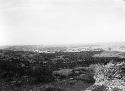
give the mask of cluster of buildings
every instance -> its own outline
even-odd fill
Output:
[[[80,47],[76,48],[68,48],[65,50],[36,50],[38,49],[34,50],[34,52],[45,53],[49,53],[62,52],[76,52],[89,51],[103,51],[103,49],[102,48],[98,48],[86,47]]]
[[[125,52],[125,46],[113,46],[115,47],[111,46],[113,47],[103,46],[87,46],[85,47],[71,47],[67,48],[69,47],[65,48],[46,48],[44,49],[40,48],[42,49],[37,48],[39,49],[35,48],[30,49],[27,51],[32,51],[40,53],[50,53],[63,52],[77,52],[90,51],[105,51],[103,50],[108,51],[114,51]]]
[[[89,51],[102,51],[103,49],[102,48],[98,48],[86,47],[81,47],[79,48],[69,48],[68,47],[67,52],[76,52]]]

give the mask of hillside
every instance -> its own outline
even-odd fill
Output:
[[[125,58],[125,53],[124,52],[112,51],[105,51],[99,54],[96,54],[92,57],[114,57],[121,58]]]
[[[93,57],[96,55],[107,54],[110,52],[100,51],[93,51],[73,52],[66,52],[46,53],[41,53],[29,51],[21,51],[7,50],[4,49],[0,50],[0,90],[9,89],[9,91],[30,91],[31,88],[34,91],[79,91],[84,90],[90,86],[92,84],[94,84],[94,80],[95,81],[93,77],[94,76],[93,69],[91,65],[101,64],[105,65],[112,60],[115,61],[124,61],[125,59],[125,58],[114,58],[116,55],[117,54],[121,54],[118,52],[113,52],[115,55],[115,56],[111,57],[110,55],[106,57],[98,57],[100,56]],[[16,89],[11,89],[14,88]],[[23,90],[26,89],[28,90]]]

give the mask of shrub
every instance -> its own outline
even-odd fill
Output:
[[[123,62],[117,62],[115,63],[111,62],[106,65],[102,65],[98,64],[89,66],[94,69],[95,74],[94,77],[95,81],[95,85],[104,85],[108,87],[110,89],[116,88],[120,89],[124,89],[122,90],[125,91],[125,81],[124,83],[125,79],[125,63]]]

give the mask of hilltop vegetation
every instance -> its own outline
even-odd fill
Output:
[[[54,71],[66,68],[72,68],[82,66],[87,66],[91,63],[88,61],[95,60],[91,57],[96,53],[100,53],[98,52],[88,52],[70,53],[65,53],[61,52],[53,53],[45,54],[47,53],[38,53],[32,52],[20,51],[4,50],[0,50],[0,79],[4,80],[6,82],[12,82],[12,81],[19,84],[38,83],[44,83],[54,81],[54,79],[52,73]]]
[[[95,82],[95,80],[93,77],[94,75],[92,65],[96,64],[105,65],[111,61],[112,60],[115,62],[119,62],[124,61],[124,58],[110,57],[92,57],[96,54],[99,54],[103,52],[101,51],[94,51],[74,52],[66,52],[46,53],[41,53],[26,51],[22,51],[4,50],[0,50],[0,87],[10,86],[14,86],[19,87],[27,85],[34,85],[39,84],[43,85],[52,83],[50,87],[51,88],[56,89],[54,84],[58,84],[58,87],[66,89],[66,84],[69,84],[69,87],[76,86],[83,86],[83,82],[90,85],[85,85],[84,89],[86,88]],[[45,90],[50,88],[48,87],[45,89],[41,90],[44,91],[51,91],[49,90]],[[80,87],[79,90],[83,89],[84,88]],[[69,90],[63,90],[66,91],[71,91]],[[72,89],[74,88],[70,88],[68,89]],[[75,90],[73,91],[78,91],[76,90]]]

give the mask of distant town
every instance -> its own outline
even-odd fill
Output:
[[[0,48],[3,49],[10,50],[19,51],[31,51],[41,53],[48,53],[63,52],[75,52],[90,51],[114,51],[125,52],[125,43],[113,43],[115,44],[111,43],[110,44],[104,43],[106,44],[91,45],[86,45],[72,46],[48,46],[34,45],[27,45],[13,46],[5,46]]]

